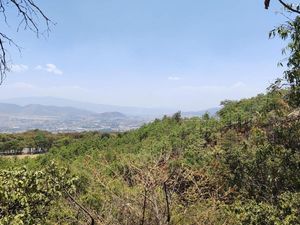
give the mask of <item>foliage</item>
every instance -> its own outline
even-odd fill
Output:
[[[205,115],[201,118],[184,118],[178,113],[171,117],[164,117],[133,131],[121,133],[102,134],[95,132],[76,134],[46,134],[52,141],[51,150],[35,159],[15,160],[5,160],[3,168],[25,165],[33,171],[47,166],[52,159],[65,167],[70,168],[70,172],[78,177],[77,190],[73,195],[77,203],[67,201],[62,198],[57,198],[47,217],[51,224],[60,223],[71,224],[79,222],[85,224],[93,222],[100,224],[269,224],[297,224],[299,219],[299,203],[300,177],[298,172],[300,164],[300,113],[284,98],[286,91],[282,90],[239,101],[223,101],[223,107],[215,118]],[[17,135],[20,140],[29,134]]]
[[[65,195],[65,192],[73,192],[75,189],[75,178],[70,177],[67,170],[58,167],[53,163],[52,163],[44,169],[36,171],[29,171],[26,167],[16,170],[0,170],[0,224],[45,224],[49,211],[54,204]]]
[[[222,102],[222,108],[214,118],[207,114],[200,118],[183,118],[179,112],[170,117],[166,116],[133,131],[121,133],[105,133],[92,132],[69,134],[53,134],[37,130],[19,134],[0,134],[0,152],[18,152],[24,148],[46,148],[49,152],[34,159],[0,158],[0,224],[155,224],[178,224],[233,225],[237,224],[292,225],[300,223],[300,110],[300,81],[299,68],[300,62],[299,45],[300,18],[296,17],[271,32],[270,36],[279,35],[282,39],[291,41],[284,51],[288,56],[284,80],[275,83],[271,92],[248,99]],[[285,7],[290,11],[293,4]],[[282,88],[285,83],[289,88]],[[266,1],[267,8],[270,1]]]
[[[251,224],[255,225],[256,224],[270,224],[279,225],[296,224],[300,224],[300,193],[287,193],[279,196],[278,203],[275,205],[266,202],[262,202],[258,203],[252,200],[242,202],[242,201],[237,202],[234,206],[234,210],[237,214],[235,215],[238,217],[239,223],[247,225]]]
[[[285,63],[286,69],[284,73],[284,79],[278,79],[275,84],[270,87],[273,89],[282,88],[282,86],[287,86],[289,89],[287,96],[291,105],[298,107],[300,106],[300,15],[299,4],[286,3],[283,1],[279,1],[284,7],[284,8],[289,14],[293,13],[297,15],[295,17],[289,18],[291,16],[287,16],[288,20],[283,24],[276,28],[271,31],[269,35],[271,37],[279,36],[282,40],[288,40],[287,46],[282,50],[282,54],[287,55],[287,58],[283,61],[278,64],[284,66],[283,62],[287,62]]]

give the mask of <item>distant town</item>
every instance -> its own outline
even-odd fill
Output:
[[[154,120],[156,118],[161,118],[165,115],[171,115],[176,112],[176,110],[154,109],[101,105],[91,104],[80,102],[71,101],[63,99],[51,98],[45,98],[15,99],[8,102],[0,103],[0,133],[17,133],[36,129],[43,130],[55,133],[78,132],[88,131],[119,132],[126,131],[139,128],[144,124]],[[220,108],[212,108],[212,109],[194,112],[183,112],[182,116],[186,117],[201,116],[206,112],[210,113],[212,116]]]
[[[29,130],[38,129],[53,132],[72,132],[95,131],[102,131],[106,132],[115,131],[125,131],[134,129],[138,128],[146,122],[142,120],[127,119],[119,120],[109,120],[105,121],[101,120],[57,120],[45,118],[44,119],[40,118],[31,119],[15,118],[11,118],[3,123],[3,118],[0,118],[1,125],[0,126],[0,133],[14,133],[23,132]]]

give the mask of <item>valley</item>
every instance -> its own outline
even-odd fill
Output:
[[[114,132],[119,132],[131,130],[139,128],[144,124],[154,120],[156,118],[161,118],[165,115],[171,115],[176,112],[176,110],[152,109],[137,108],[133,107],[107,106],[78,102],[64,99],[52,98],[40,98],[14,99],[9,102],[16,102],[20,104],[10,103],[0,103],[0,132],[5,133],[10,133],[23,132],[36,129],[52,132],[76,132],[91,131]],[[207,112],[214,115],[219,108],[211,108],[213,109],[191,112],[182,112],[183,117],[201,116]],[[115,109],[120,111],[105,111],[104,110],[111,110]],[[64,106],[60,105],[64,102]]]

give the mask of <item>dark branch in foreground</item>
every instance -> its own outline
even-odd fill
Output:
[[[281,0],[278,0],[285,8],[295,13],[300,14],[300,12],[297,6],[295,9],[292,5],[293,4],[288,4]]]
[[[66,190],[65,191],[65,192],[71,201],[76,205],[87,215],[88,215],[91,220],[91,225],[95,225],[95,220],[92,215],[86,208],[76,201],[74,197]]]
[[[294,7],[293,4],[291,4],[287,3],[282,0],[278,0],[281,5],[282,5],[288,10],[297,14],[300,14],[300,11],[299,6]],[[270,5],[270,0],[266,0],[264,1],[265,9],[268,9]]]
[[[25,30],[29,29],[31,31],[38,37],[46,32],[48,34],[50,31],[50,24],[52,22],[45,14],[36,4],[33,0],[0,0],[0,15],[2,14],[5,23],[8,25],[8,17],[6,13],[6,9],[9,8],[15,9],[17,14],[20,21],[17,30],[18,32],[21,27]],[[10,70],[10,66],[8,64],[8,55],[7,46],[15,46],[20,52],[20,47],[14,42],[12,38],[9,37],[4,33],[0,31],[0,86],[5,78],[7,72]],[[46,29],[41,32],[39,24],[41,18],[45,23]]]

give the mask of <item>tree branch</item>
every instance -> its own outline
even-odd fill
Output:
[[[144,225],[145,220],[145,216],[147,204],[147,191],[146,186],[144,190],[144,194],[143,209],[142,218],[141,225]]]
[[[18,26],[16,31],[19,31],[20,27],[24,25],[24,30],[29,29],[39,37],[40,34],[44,34],[44,31],[40,32],[39,18],[42,18],[45,22],[46,28],[45,32],[50,33],[50,23],[54,24],[44,13],[34,2],[34,0],[0,0],[0,14],[2,14],[4,18],[4,22],[8,25],[8,19],[6,13],[6,9],[9,7],[16,9],[17,13],[21,18]],[[4,79],[5,79],[6,73],[10,71],[10,67],[8,64],[7,54],[8,52],[6,46],[8,45],[12,45],[20,51],[21,49],[14,41],[2,32],[0,32],[0,85],[2,84]]]
[[[300,11],[298,7],[296,8],[294,8],[292,4],[289,4],[285,2],[282,0],[278,0],[280,4],[284,6],[284,7],[290,11],[295,13],[300,14]],[[270,0],[264,0],[265,9],[268,9],[270,5]]]
[[[170,207],[169,199],[168,194],[167,185],[165,181],[163,184],[163,188],[165,195],[166,204],[167,210],[167,223],[169,224],[171,220]]]
[[[300,12],[298,9],[292,8],[294,7],[290,4],[288,4],[281,0],[278,0],[284,7],[291,11],[295,13],[300,14]]]
[[[78,203],[72,195],[66,190],[65,191],[65,192],[71,201],[76,205],[84,212],[90,217],[91,221],[91,225],[95,225],[95,220],[89,211],[79,203]]]

